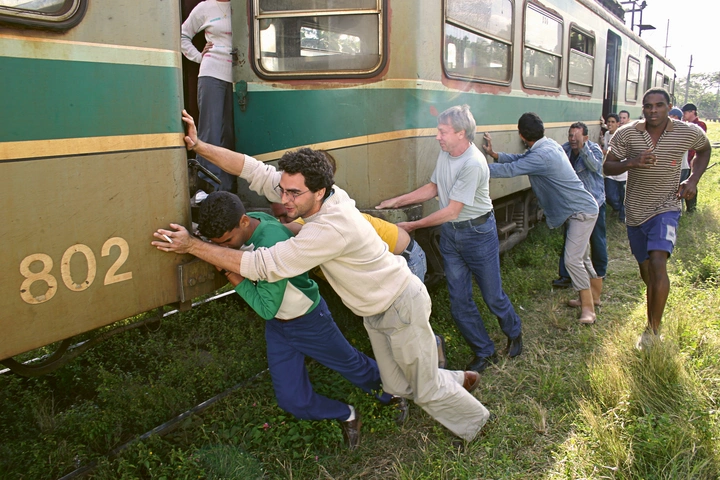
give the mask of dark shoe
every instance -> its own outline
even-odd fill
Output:
[[[446,367],[445,342],[443,335],[435,335],[438,353],[438,368],[444,369]]]
[[[340,422],[343,435],[346,440],[349,449],[352,450],[356,449],[360,443],[360,432],[362,423],[359,414],[356,410],[354,420],[348,421]]]
[[[479,386],[480,380],[480,376],[478,372],[474,371],[464,371],[464,377],[463,386],[470,394]]]
[[[497,356],[494,352],[491,356],[487,357],[475,356],[471,362],[471,363],[466,366],[465,370],[468,371],[483,372],[490,365],[498,362]]]
[[[552,286],[555,288],[567,288],[571,287],[572,283],[570,278],[565,277],[561,277],[552,281]]]
[[[407,420],[409,415],[409,406],[406,398],[398,396],[393,396],[388,405],[394,408],[397,412],[394,418],[395,422],[398,426],[402,426]]]
[[[521,354],[523,349],[522,332],[514,339],[508,338],[507,345],[505,352],[508,357],[512,358],[517,356]]]

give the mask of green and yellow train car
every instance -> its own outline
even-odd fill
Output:
[[[0,360],[166,305],[187,300],[194,295],[214,290],[214,273],[207,264],[186,266],[185,276],[194,277],[194,287],[179,285],[179,271],[193,259],[160,254],[150,244],[153,230],[171,222],[188,223],[190,213],[187,161],[180,118],[183,98],[181,60],[179,49],[180,5],[173,1],[0,0],[0,177],[4,179],[0,197],[0,237],[3,246],[0,261]]]
[[[235,71],[237,108],[236,121],[238,149],[265,161],[275,161],[286,151],[305,145],[330,151],[338,162],[337,182],[351,194],[361,209],[370,209],[384,199],[412,190],[429,181],[439,150],[436,139],[436,114],[456,104],[469,104],[477,122],[476,144],[485,132],[492,132],[496,151],[520,152],[524,149],[515,130],[519,115],[532,110],[544,119],[548,135],[564,144],[570,123],[583,120],[590,128],[590,138],[598,142],[602,115],[626,109],[639,118],[642,91],[657,84],[673,89],[674,68],[621,22],[614,0],[525,0],[418,0],[413,2],[386,0],[254,0],[235,5],[233,12],[234,45],[243,57]],[[491,181],[491,187],[503,251],[522,241],[541,213],[534,202],[526,177]],[[441,268],[431,232],[420,232],[421,240],[429,257],[431,271]],[[420,213],[418,209],[381,213],[393,221]],[[426,215],[438,207],[434,200],[422,206]]]
[[[0,360],[169,304],[187,304],[195,296],[214,290],[216,276],[211,266],[187,257],[160,254],[150,244],[152,231],[171,222],[190,224],[190,184],[179,111],[194,94],[180,55],[180,20],[198,0],[0,0],[0,174],[5,181],[0,192],[0,272]],[[384,199],[415,189],[429,180],[437,157],[436,114],[452,105],[469,104],[478,123],[476,142],[491,131],[497,151],[522,152],[516,129],[517,118],[532,110],[544,119],[548,135],[563,143],[570,123],[583,120],[591,128],[591,139],[598,139],[602,115],[625,108],[638,118],[643,90],[655,85],[674,89],[674,67],[624,25],[616,0],[232,0],[233,29],[236,150],[273,163],[286,151],[306,145],[330,151],[338,161],[337,183],[354,197],[360,209],[371,209]],[[541,214],[524,177],[490,182],[503,250],[522,240]],[[423,206],[381,213],[394,222],[438,208],[432,200]],[[434,248],[434,231],[418,232],[436,272],[441,267]],[[266,208],[267,203],[241,187],[240,194],[251,207]]]

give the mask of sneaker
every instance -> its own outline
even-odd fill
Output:
[[[437,348],[438,354],[438,368],[442,369],[446,368],[447,360],[446,362],[445,347],[445,341],[443,335],[435,335],[436,339]]]

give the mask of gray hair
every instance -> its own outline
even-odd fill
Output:
[[[437,120],[438,124],[444,124],[452,126],[455,132],[464,131],[465,133],[465,137],[471,144],[474,140],[476,127],[476,123],[468,105],[465,104],[460,106],[456,106],[449,108],[438,115]]]

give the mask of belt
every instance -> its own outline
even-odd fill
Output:
[[[483,215],[470,220],[468,220],[457,222],[449,222],[451,226],[455,229],[463,229],[475,226],[483,225],[489,219],[493,212],[492,210]]]
[[[406,248],[401,254],[409,263],[410,259],[411,252],[414,248],[416,244],[415,240],[411,238]]]

